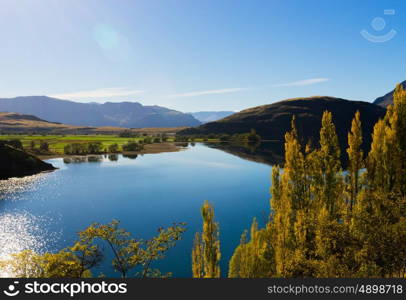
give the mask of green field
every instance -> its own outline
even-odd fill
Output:
[[[112,135],[48,135],[0,135],[0,140],[6,140],[17,139],[21,141],[25,149],[28,149],[32,140],[36,141],[38,146],[40,140],[45,141],[49,143],[49,147],[51,151],[62,155],[65,145],[71,143],[79,143],[96,142],[100,142],[103,144],[103,148],[108,147],[109,145],[117,143],[120,147],[126,143],[130,140],[135,140],[137,141],[143,138],[130,138],[120,137]]]
[[[19,140],[22,142],[24,149],[29,149],[31,141],[36,141],[36,147],[38,147],[41,140],[49,144],[49,150],[56,154],[64,154],[64,148],[67,144],[74,143],[78,143],[101,142],[104,149],[113,144],[118,144],[120,149],[125,144],[130,140],[134,141],[138,141],[143,139],[146,137],[119,137],[116,135],[0,135],[0,140],[12,140],[14,139]],[[215,142],[220,140],[214,138],[210,139],[196,138],[192,141],[197,142],[204,142],[202,141]],[[168,137],[168,142],[174,142],[174,137]]]

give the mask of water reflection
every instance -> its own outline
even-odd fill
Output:
[[[188,142],[176,142],[175,144],[178,146],[185,148],[186,148],[190,145],[189,144]]]
[[[74,163],[93,162],[102,162],[103,160],[103,156],[101,155],[87,155],[85,156],[71,156],[63,158],[63,162],[66,164]]]
[[[125,158],[134,159],[135,159],[139,156],[136,154],[123,154],[121,155]]]
[[[204,143],[207,147],[218,149],[228,153],[239,157],[244,159],[256,162],[264,163],[268,165],[282,165],[284,161],[284,143],[276,141],[270,141],[268,142],[246,143],[223,142],[213,143]]]
[[[118,154],[109,154],[108,157],[109,160],[112,161],[118,161],[119,157]]]

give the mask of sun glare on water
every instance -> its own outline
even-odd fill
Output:
[[[24,250],[31,250],[37,253],[42,253],[48,250],[47,248],[55,238],[55,234],[49,234],[45,225],[51,221],[49,217],[37,216],[27,211],[16,208],[9,208],[5,205],[0,209],[0,261],[6,261],[11,258],[11,254],[18,253]],[[20,201],[20,197],[25,191],[34,189],[42,179],[38,176],[31,176],[23,178],[13,178],[9,180],[0,180],[0,200],[1,204],[9,204],[16,201]],[[14,277],[15,275],[5,267],[0,267],[0,277]]]

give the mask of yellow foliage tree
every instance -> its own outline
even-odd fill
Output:
[[[220,267],[219,262],[221,257],[219,235],[219,225],[214,219],[214,210],[208,201],[205,201],[201,209],[201,213],[203,221],[203,230],[201,234],[196,234],[194,245],[192,252],[192,271],[195,278],[220,278]]]

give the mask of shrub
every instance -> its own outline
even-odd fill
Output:
[[[141,151],[143,149],[143,145],[140,144],[135,141],[128,141],[127,143],[122,146],[123,151]]]
[[[42,152],[49,152],[49,143],[45,141],[40,140],[42,141],[40,141],[39,151]]]
[[[108,152],[113,153],[117,153],[119,151],[119,147],[117,143],[113,144],[108,146]]]

